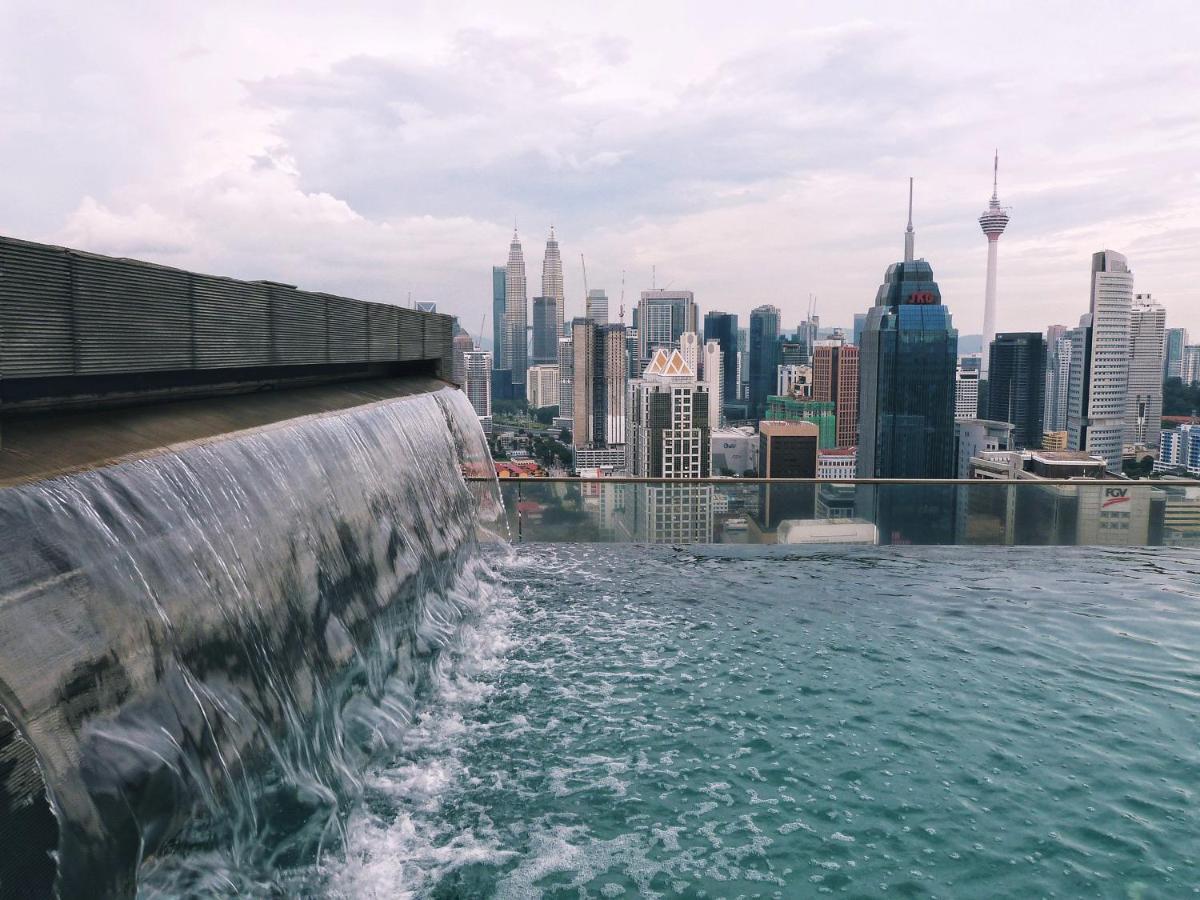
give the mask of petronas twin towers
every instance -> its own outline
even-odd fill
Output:
[[[498,368],[511,370],[514,384],[524,384],[529,364],[528,329],[528,307],[527,284],[523,251],[517,230],[514,228],[506,269],[505,288],[504,323]],[[565,305],[562,261],[558,242],[552,225],[547,242],[543,261],[541,294],[534,302],[553,306],[552,320],[555,324],[554,335],[559,337],[564,333]]]

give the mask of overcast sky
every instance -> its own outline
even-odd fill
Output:
[[[845,324],[869,306],[887,265],[901,256],[908,175],[916,176],[916,252],[930,261],[961,333],[981,331],[986,244],[975,220],[990,198],[992,149],[1000,148],[1000,196],[1013,217],[1000,246],[998,329],[1023,330],[1076,321],[1087,305],[1090,253],[1108,247],[1127,253],[1139,292],[1151,292],[1168,307],[1168,326],[1200,326],[1200,5],[1193,3],[663,3],[378,3],[20,4],[0,2],[0,233],[237,276],[273,279],[377,301],[435,300],[474,333],[490,309],[491,265],[504,263],[514,221],[523,237],[532,295],[536,293],[546,232],[555,224],[565,259],[568,316],[583,312],[579,252],[586,253],[590,286],[607,288],[615,309],[623,270],[629,299],[651,284],[693,289],[703,311],[778,304],[789,330],[803,317],[811,293],[826,324]]]

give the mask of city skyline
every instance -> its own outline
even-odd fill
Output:
[[[1200,86],[1200,62],[1188,39],[1192,7],[1091,32],[1084,48],[1073,12],[1036,7],[983,14],[947,6],[907,10],[866,6],[854,20],[832,10],[779,11],[754,23],[716,7],[589,10],[411,8],[332,13],[299,7],[285,31],[271,9],[244,12],[249,27],[229,35],[219,5],[207,10],[163,10],[141,22],[112,21],[98,11],[16,13],[4,36],[0,77],[39,89],[14,95],[6,113],[0,161],[23,176],[0,188],[0,233],[250,278],[292,277],[310,288],[398,303],[433,298],[474,333],[490,307],[484,273],[514,224],[538,243],[553,223],[563,244],[566,320],[581,313],[584,294],[577,254],[587,254],[590,286],[606,289],[616,309],[621,272],[626,272],[626,305],[653,284],[693,290],[701,307],[747,315],[756,305],[778,305],[787,331],[801,318],[811,292],[824,322],[848,324],[871,301],[881,262],[893,257],[891,226],[909,175],[916,175],[923,244],[963,334],[982,333],[986,250],[975,219],[988,198],[994,147],[1004,155],[1003,202],[1013,209],[1001,264],[999,332],[1073,323],[1089,288],[1081,261],[1102,246],[1136,258],[1140,284],[1168,308],[1168,325],[1200,333],[1200,310],[1190,293],[1200,274],[1190,213],[1200,194],[1191,166],[1200,138],[1174,101]],[[923,104],[920,123],[903,118],[904,98]],[[977,37],[985,33],[1005,54],[979,55]],[[81,128],[94,136],[86,145],[66,138]],[[167,27],[172,40],[140,40]],[[1112,110],[1122,109],[1122,128],[1112,129]],[[51,104],[55,117],[32,115]]]

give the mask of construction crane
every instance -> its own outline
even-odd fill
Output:
[[[619,309],[619,322],[623,325],[624,323],[625,305],[625,271],[622,269],[621,284],[621,289]]]
[[[585,293],[585,311],[586,309],[586,300],[588,293],[588,288],[586,268],[586,263],[582,251],[580,255],[581,259],[581,263],[583,280]]]
[[[477,347],[482,348],[482,341],[484,334],[484,330],[486,322],[487,316],[486,311],[481,319],[481,324],[479,332],[479,339],[476,345]]]

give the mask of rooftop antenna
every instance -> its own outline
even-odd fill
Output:
[[[621,290],[619,310],[619,320],[622,325],[624,324],[625,304],[625,271],[622,269],[621,284]]]
[[[481,319],[481,324],[479,332],[479,339],[476,343],[476,348],[481,349],[486,321],[487,315],[486,311]]]
[[[913,197],[913,185],[914,179],[910,176],[909,192],[908,221],[905,236],[905,247],[904,262],[912,262],[914,258],[914,231],[912,221]]]
[[[583,252],[580,253],[581,260],[581,264],[583,280],[585,292],[585,313],[586,311],[586,298],[589,294],[586,270],[586,264]]]

